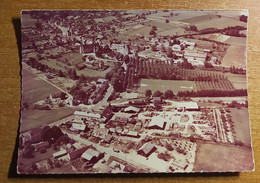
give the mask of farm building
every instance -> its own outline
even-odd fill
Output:
[[[62,150],[61,150],[57,152],[53,153],[52,157],[53,155],[53,158],[59,158],[66,155],[67,153],[68,152],[64,149]]]
[[[148,143],[143,144],[141,148],[138,149],[137,153],[145,157],[149,157],[157,148],[150,142],[146,142]]]
[[[48,141],[43,141],[45,142],[40,142],[36,144],[32,144],[32,147],[33,145],[36,151],[37,151],[42,148],[45,149],[48,147],[50,146],[48,145],[50,145]]]
[[[198,106],[197,102],[176,102],[172,105],[176,108],[174,109],[181,110],[179,109],[191,111],[196,111],[200,110],[199,106]]]
[[[80,156],[90,147],[85,147],[81,148],[75,151],[69,153],[69,157],[71,161],[72,160],[82,157]]]
[[[149,121],[148,128],[151,129],[157,129],[164,130],[166,126],[167,122],[166,122],[165,118],[164,118],[160,116],[154,116],[150,122]]]
[[[188,60],[195,60],[204,62],[206,59],[207,55],[208,54],[204,52],[194,51],[189,50],[185,50],[184,53],[184,58],[186,58]]]
[[[124,112],[131,113],[137,113],[141,110],[140,109],[132,106],[130,106],[126,108],[125,107]]]

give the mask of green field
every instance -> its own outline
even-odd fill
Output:
[[[198,143],[195,161],[194,166],[194,171],[197,172],[202,172],[200,171],[209,172],[225,172],[230,171],[235,172],[251,170],[253,169],[252,153],[250,148],[237,146],[233,146],[221,144],[213,144],[202,142],[203,143]]]
[[[22,70],[22,102],[34,103],[34,102],[45,99],[45,98],[51,94],[59,91],[58,89],[46,82],[42,80],[33,74],[26,70]]]
[[[73,114],[75,110],[70,108],[59,108],[61,109],[43,110],[23,110],[21,113],[21,121],[20,130],[21,132],[34,128],[38,127],[43,126],[46,124],[57,121],[58,120],[70,115]]]
[[[153,90],[151,91],[154,92],[158,90],[162,92],[164,92],[169,89],[171,90],[176,94],[180,91],[193,91],[191,90],[197,91],[195,82],[191,81],[184,81],[166,80],[147,79],[141,79],[140,82],[140,87],[138,88],[138,92],[144,93],[147,89]]]
[[[244,144],[248,146],[252,145],[251,144],[250,127],[249,121],[249,117],[248,108],[242,108],[240,109],[230,109],[232,117],[232,119],[234,123],[234,128],[236,135],[236,140],[240,141]]]

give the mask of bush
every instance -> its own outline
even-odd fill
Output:
[[[47,152],[47,150],[45,149],[41,149],[40,152],[41,153],[43,154]]]

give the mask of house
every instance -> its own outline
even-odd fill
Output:
[[[113,137],[111,134],[107,134],[105,138],[102,140],[106,143],[110,143],[112,141]]]
[[[100,114],[90,113],[85,112],[81,111],[76,111],[75,110],[74,115],[82,118],[83,119],[89,120],[94,119],[100,119],[101,117],[101,115]]]
[[[140,109],[132,106],[130,106],[126,108],[125,107],[124,112],[131,113],[137,113],[141,110]]]
[[[51,170],[51,166],[49,160],[44,160],[40,161],[34,164],[38,167],[36,168],[42,172],[47,172],[50,168]]]
[[[64,149],[62,150],[61,150],[57,152],[53,153],[52,157],[53,155],[53,158],[59,158],[66,155],[67,153],[68,152]]]
[[[104,156],[104,154],[99,152],[100,151],[95,150],[91,148],[90,148],[86,150],[81,156],[82,159],[91,163],[95,163]]]
[[[117,173],[124,172],[126,167],[126,166],[118,162],[113,160],[109,165],[110,168],[112,173]]]
[[[178,44],[176,44],[172,46],[172,50],[175,51],[179,51],[177,52],[181,51],[181,46]]]
[[[152,141],[148,142],[144,144],[138,149],[137,153],[140,155],[144,156],[145,157],[149,157],[157,148],[150,142]]]
[[[162,104],[163,103],[163,99],[162,101],[161,97],[153,97],[153,103],[154,105],[158,104]]]
[[[109,129],[105,128],[98,128],[93,131],[93,136],[98,138],[101,139],[105,139],[105,138],[107,135],[109,131]]]
[[[126,134],[126,136],[137,138],[141,137],[140,136],[136,131],[128,131]]]
[[[73,123],[72,124],[71,130],[74,131],[84,131],[86,129],[86,125],[85,124]]]
[[[88,146],[86,147],[81,148],[69,153],[69,157],[71,161],[72,160],[82,157],[80,156],[90,147]]]
[[[114,114],[111,108],[109,107],[111,106],[108,106],[102,111],[101,116],[106,118],[106,122],[107,121],[112,118]]]
[[[116,116],[115,118],[115,122],[116,121],[124,123],[127,123],[128,122],[128,118],[124,117],[122,117]]]
[[[149,121],[148,128],[151,129],[157,129],[164,130],[166,126],[167,123],[165,118],[164,118],[160,116],[154,116],[150,122]]]

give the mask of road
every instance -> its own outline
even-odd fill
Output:
[[[88,146],[91,145],[95,147],[96,149],[102,153],[103,152],[110,156],[114,156],[132,164],[140,168],[144,168],[148,169],[149,168],[151,172],[162,172],[166,168],[168,169],[168,167],[165,167],[163,166],[162,161],[157,158],[157,161],[155,158],[148,160],[144,157],[136,153],[132,154],[128,154],[121,152],[117,152],[119,153],[114,152],[112,148],[110,147],[104,147],[97,144],[95,144],[91,142],[86,139],[84,139],[79,135],[71,134],[66,131],[62,131],[65,133],[71,138],[83,144]],[[164,167],[164,168],[163,170],[162,167]]]

